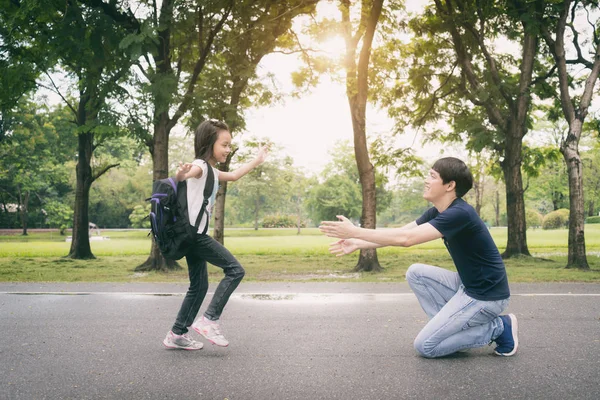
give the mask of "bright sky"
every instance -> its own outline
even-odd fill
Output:
[[[339,140],[348,140],[352,144],[353,136],[350,112],[344,84],[325,77],[320,84],[309,93],[298,99],[286,98],[285,103],[251,110],[247,113],[247,130],[244,136],[267,137],[284,148],[283,152],[293,158],[296,166],[304,169],[309,173],[320,173],[329,162],[329,154]],[[259,66],[258,75],[275,74],[279,86],[285,91],[291,91],[292,87],[290,74],[300,68],[301,62],[293,55],[286,55],[275,53],[265,57]],[[373,137],[377,134],[391,132],[394,122],[388,118],[385,111],[367,107],[367,136]],[[429,159],[439,155],[439,146],[429,146],[423,147],[420,143],[420,135],[408,131],[397,139],[396,146],[413,146],[419,156]],[[345,50],[342,38],[335,38],[320,46],[333,55],[341,55]],[[323,2],[318,6],[317,15],[328,14],[335,18],[339,17],[335,4]],[[425,0],[407,2],[407,12],[419,12]],[[450,150],[445,155],[460,155]]]
[[[284,148],[283,152],[293,158],[296,166],[303,168],[309,173],[320,173],[329,161],[329,154],[339,140],[354,140],[348,103],[343,83],[324,79],[322,83],[300,99],[286,98],[285,103],[251,110],[247,113],[247,136],[267,137]],[[466,151],[458,146],[425,145],[421,143],[422,135],[414,132],[405,132],[396,139],[395,147],[412,147],[415,153],[431,163],[442,155],[466,158]],[[299,69],[301,62],[292,55],[272,54],[265,57],[259,67],[258,74],[274,73],[280,86],[285,90],[290,91],[292,87],[290,73]],[[393,123],[387,116],[385,111],[367,107],[367,138],[392,131]],[[318,7],[316,16],[327,15],[333,18],[340,18],[335,2],[321,2]],[[341,37],[323,44],[322,48],[335,55],[344,53],[345,48]],[[431,0],[412,0],[406,2],[406,11],[412,14],[421,12],[425,4],[430,4]],[[497,39],[493,45],[504,52],[518,52],[518,46],[505,40]],[[533,130],[528,136],[528,141],[541,142]],[[543,131],[542,138],[548,135]],[[549,140],[542,140],[543,144]]]

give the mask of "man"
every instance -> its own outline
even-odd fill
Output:
[[[510,295],[505,267],[497,248],[485,224],[470,205],[461,198],[473,187],[473,177],[468,167],[459,158],[447,157],[435,162],[425,182],[424,198],[434,205],[420,217],[401,228],[381,230],[366,229],[354,226],[345,216],[337,216],[341,221],[323,221],[319,229],[328,236],[342,239],[330,246],[331,253],[341,257],[358,249],[375,248],[390,246],[408,247],[441,238],[449,251],[458,272],[449,271],[438,267],[422,264],[412,264],[407,271],[406,278],[420,304],[430,320],[415,339],[414,346],[419,354],[428,358],[440,357],[466,349],[480,347],[492,342],[496,343],[495,353],[502,356],[511,356],[516,353],[518,345],[517,320],[514,314],[499,315],[508,305]]]

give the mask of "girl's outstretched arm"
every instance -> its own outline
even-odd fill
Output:
[[[177,181],[182,181],[192,177],[194,178],[198,178],[202,176],[202,169],[198,166],[191,163],[185,163],[179,162],[179,166],[176,172],[175,177]]]
[[[219,181],[236,181],[264,162],[268,154],[268,147],[264,146],[261,146],[258,151],[257,155],[255,159],[245,164],[233,171],[229,172],[219,172]]]

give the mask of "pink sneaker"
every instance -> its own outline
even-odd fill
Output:
[[[193,329],[212,343],[218,346],[226,347],[230,344],[225,337],[221,334],[219,324],[215,321],[208,320],[203,316],[191,325],[192,329]]]
[[[199,350],[203,348],[203,343],[193,340],[187,333],[182,335],[177,335],[170,331],[169,332],[163,341],[164,346],[168,348],[176,349],[193,350]]]

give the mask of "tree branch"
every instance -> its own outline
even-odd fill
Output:
[[[38,85],[41,86],[49,90],[50,90],[59,95],[64,102],[69,108],[77,117],[77,113],[78,114],[76,110],[62,94],[58,88],[50,75],[46,70],[45,72],[46,76],[50,79],[50,81],[52,84],[53,88],[50,88],[42,84]]]
[[[477,42],[486,60],[494,83],[502,96],[510,107],[513,105],[513,100],[509,93],[508,94],[504,88],[503,81],[498,70],[496,61],[490,53],[485,43],[483,33],[485,24],[484,19],[481,17],[482,13],[479,2],[477,2],[478,8],[477,12],[480,17],[481,30],[479,32],[472,26],[474,25],[465,22],[463,25],[467,31],[469,31]]]
[[[367,28],[368,20],[369,16],[372,14],[373,0],[362,0],[361,7],[361,16],[357,30],[355,34],[352,39],[354,43],[355,48],[358,44],[358,43],[365,33]]]
[[[543,81],[544,81],[554,74],[555,70],[556,72],[557,66],[555,65],[553,65],[551,69],[545,74],[541,75],[536,78],[532,80],[531,86],[533,86]]]
[[[558,71],[561,106],[565,117],[569,126],[576,117],[574,107],[571,100],[569,92],[569,83],[566,59],[565,57],[564,40],[566,21],[571,4],[571,0],[565,0],[563,8],[561,12],[557,23],[555,39],[553,39],[548,29],[546,28],[547,24],[542,24],[542,34],[555,60]]]
[[[465,48],[461,37],[456,26],[450,22],[450,33],[453,39],[453,43],[458,60],[462,70],[469,84],[474,90],[466,90],[471,100],[475,98],[474,93],[478,93],[484,91],[476,75],[468,53]],[[494,121],[505,130],[507,123],[500,111],[489,99],[482,101],[476,101],[483,105],[486,110],[490,120]],[[451,1],[446,1],[446,8],[445,10],[440,0],[434,0],[439,13],[446,16],[446,19],[453,20],[454,16],[451,9]]]
[[[144,76],[146,79],[150,80],[149,76],[147,72],[139,62],[137,62],[133,65],[137,66],[140,71]]]
[[[129,31],[140,33],[141,29],[141,25],[133,13],[129,8],[125,14],[116,8],[116,3],[112,1],[108,2],[104,2],[103,0],[78,0],[82,3],[94,8],[99,8],[108,16],[123,27]]]
[[[566,24],[570,29],[573,35],[573,39],[572,42],[576,50],[577,54],[577,59],[574,59],[575,63],[580,63],[591,69],[593,65],[593,63],[588,60],[583,56],[581,48],[578,40],[579,38],[579,34],[577,30],[574,28],[573,22]]]
[[[356,44],[353,39],[352,28],[350,20],[350,0],[340,0],[340,4],[339,8],[341,13],[342,26],[343,34],[345,40],[346,46],[347,61],[348,63],[350,53],[352,53],[352,61],[354,61],[354,54],[356,50]]]
[[[455,63],[452,69],[449,74],[445,76],[445,79],[439,87],[433,92],[429,106],[427,110],[423,113],[421,115],[415,122],[416,125],[419,126],[423,124],[426,118],[433,109],[438,100],[443,98],[453,93],[456,90],[452,90],[438,97],[437,94],[439,92],[444,88],[449,81],[458,65],[458,63]]]
[[[91,179],[92,181],[93,182],[97,180],[99,178],[109,170],[114,167],[120,166],[120,163],[116,163],[118,164],[112,164],[108,165],[103,168],[97,173],[93,175]]]
[[[577,114],[582,122],[587,114],[592,98],[593,93],[595,84],[598,78],[600,71],[600,46],[597,46],[594,58],[594,63],[590,74],[586,80],[584,91],[581,98],[580,103]]]
[[[172,129],[172,127],[176,125],[178,121],[188,109],[192,100],[194,88],[199,75],[205,64],[215,38],[217,34],[222,28],[232,10],[234,1],[232,0],[228,8],[224,12],[220,20],[210,32],[206,44],[202,50],[199,58],[196,63],[192,74],[190,78],[186,92],[176,112],[167,124],[167,129]]]
[[[589,9],[587,8],[585,8],[586,13],[586,17],[587,21],[591,28],[593,32],[594,42],[597,46],[599,43],[598,33],[596,29],[595,23],[591,22],[589,17],[590,17]],[[598,7],[598,4],[596,4],[596,7]]]

